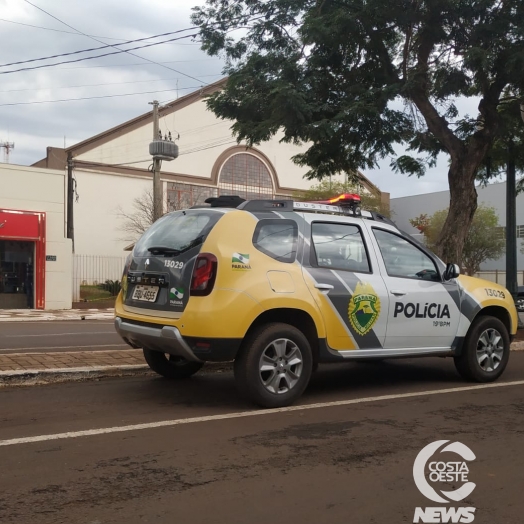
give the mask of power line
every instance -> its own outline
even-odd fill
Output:
[[[70,31],[60,30],[58,29],[45,27],[29,24],[19,22],[0,18],[0,21],[24,26],[34,28],[56,32],[74,35],[79,36],[87,36],[95,38],[102,38],[108,40],[117,40],[124,41],[124,38],[117,38],[104,36],[90,35],[85,35],[81,33]],[[188,45],[199,45],[197,44],[185,44]]]
[[[32,59],[27,60],[8,63],[4,64],[0,64],[0,67],[4,67],[46,60],[67,56],[95,51],[112,47],[115,47],[107,44],[102,46],[65,53],[58,54]],[[132,40],[128,40],[121,43],[118,45],[127,45],[127,44],[139,42],[172,35],[191,30],[196,29],[196,27],[186,29],[164,33]]]
[[[233,140],[229,141],[205,147],[197,148],[197,149],[180,152],[179,156],[186,155],[184,154],[189,154],[202,151],[213,148],[234,143],[238,143],[237,142],[236,140]]]
[[[130,50],[119,50],[113,52],[87,57],[50,64],[46,64],[42,65],[23,68],[7,71],[1,71],[0,74],[7,74],[24,71],[39,69],[70,63],[74,63],[109,56],[122,53],[128,53]],[[142,45],[130,49],[133,50],[151,47],[165,43],[191,37],[196,35],[187,35],[181,37],[169,39],[164,41]],[[195,79],[195,78],[172,68],[165,66],[164,67],[185,76],[187,76],[192,79]],[[161,65],[154,62],[151,62],[157,65]],[[199,83],[201,80],[196,79]],[[137,54],[132,56],[138,56]]]
[[[28,0],[23,0],[27,3],[66,26],[75,31],[82,34],[87,37],[97,42],[102,44],[106,44],[106,43],[93,37],[86,34],[72,26],[61,20],[55,16],[41,8],[37,6]],[[201,80],[192,76],[164,65],[160,64],[148,59],[130,52],[130,50],[125,50],[126,53],[141,59],[158,65],[176,72],[177,73],[197,81],[200,82]],[[115,44],[110,46],[116,48],[114,49],[119,49]]]
[[[106,95],[86,97],[74,98],[66,99],[48,100],[38,101],[24,102],[10,103],[0,104],[0,107],[10,106],[29,105],[49,103],[65,102],[86,100],[99,99],[121,97],[140,95],[147,94],[151,94],[176,91],[176,88],[172,89],[160,90],[153,91],[133,93]],[[178,88],[181,89],[199,89],[200,86],[195,87]]]
[[[75,70],[82,69],[105,68],[128,67],[135,66],[139,66],[154,65],[152,64],[146,64],[142,62],[141,63],[123,64],[107,65],[85,66],[75,67],[59,68],[59,70]],[[202,59],[182,60],[175,61],[159,62],[161,64],[182,63],[202,61],[221,61],[221,59],[213,59],[206,58]]]
[[[165,78],[145,80],[136,80],[124,82],[105,83],[93,84],[74,85],[68,86],[51,86],[39,88],[30,88],[7,90],[0,91],[0,94],[5,93],[22,92],[31,91],[31,92],[40,91],[66,89],[107,86],[132,84],[141,83],[161,82],[165,81],[166,82],[179,79],[176,77],[172,77],[170,78]],[[200,75],[203,77],[213,77],[222,76],[221,72],[213,75]]]

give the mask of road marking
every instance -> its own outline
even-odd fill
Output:
[[[77,345],[69,346],[53,346],[49,347],[45,346],[32,347],[12,348],[0,348],[0,355],[2,351],[8,351],[41,350],[37,354],[48,352],[50,350],[76,349],[81,349],[103,347],[103,348],[110,347],[126,347],[132,349],[131,347],[126,344],[99,344],[97,345],[93,345],[81,346]],[[100,350],[96,353],[101,352]]]
[[[234,419],[316,409],[343,406],[381,401],[418,397],[487,389],[524,385],[524,380],[510,382],[494,383],[471,386],[389,395],[346,400],[270,409],[239,412],[182,419],[160,421],[156,422],[79,431],[4,440],[0,440],[0,446],[7,446],[63,439],[68,439],[89,436],[151,429],[211,421]]]

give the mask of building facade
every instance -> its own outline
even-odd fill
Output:
[[[162,163],[161,171],[166,211],[175,210],[203,202],[208,197],[223,194],[235,194],[245,198],[291,198],[296,191],[309,188],[313,183],[303,178],[307,169],[296,165],[292,160],[293,156],[304,151],[304,146],[282,143],[279,135],[255,148],[237,144],[230,130],[232,122],[219,119],[206,108],[205,97],[223,87],[225,79],[159,108],[160,129],[163,136],[169,133],[176,139],[180,153],[176,160]],[[152,174],[149,168],[152,162],[149,152],[149,144],[153,138],[153,113],[149,112],[66,149],[48,148],[46,157],[33,166],[66,171],[70,155],[76,186],[74,209],[74,252],[81,255],[119,256],[138,234],[123,230],[130,217],[137,218],[137,199],[142,207],[151,198]],[[361,175],[363,190],[380,193],[373,184]],[[388,200],[389,194],[382,194],[383,199]]]
[[[65,238],[66,190],[66,172],[5,164],[0,165],[0,309],[21,309],[25,308],[48,309],[71,309],[72,296],[71,289],[71,262],[72,250],[71,241]]]

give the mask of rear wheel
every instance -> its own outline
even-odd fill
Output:
[[[505,325],[497,318],[489,316],[483,316],[477,318],[472,325],[464,343],[461,355],[454,358],[456,367],[461,376],[468,380],[479,382],[490,382],[496,380],[503,372],[509,359],[510,347],[510,340],[508,331]]]
[[[307,339],[301,331],[291,325],[280,323],[271,323],[260,327],[249,336],[244,342],[241,350],[234,364],[234,369],[237,386],[242,395],[262,407],[271,408],[286,406],[291,404],[300,397],[308,384],[312,373],[313,363],[311,348]]]
[[[163,377],[170,379],[183,379],[188,378],[197,372],[202,368],[203,363],[189,361],[177,356],[162,353],[144,348],[143,350],[144,358],[151,369]]]

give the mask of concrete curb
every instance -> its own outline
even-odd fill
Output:
[[[21,322],[42,321],[90,320],[105,320],[114,318],[114,308],[108,308],[106,309],[79,309],[43,311],[39,310],[4,310],[0,311],[0,322]]]
[[[81,381],[99,380],[104,378],[138,376],[143,376],[160,377],[146,365],[122,365],[118,366],[101,366],[47,369],[21,370],[0,371],[0,388],[12,386],[28,386]],[[232,362],[225,362],[223,363],[209,363],[202,368],[199,374],[212,373],[221,373],[232,369]]]
[[[121,365],[117,366],[90,366],[66,368],[44,369],[32,369],[14,370],[0,371],[0,379],[4,377],[27,376],[41,374],[39,375],[52,374],[60,374],[69,373],[73,374],[80,373],[101,372],[118,370],[122,371],[133,370],[147,370],[150,368],[146,365]]]

